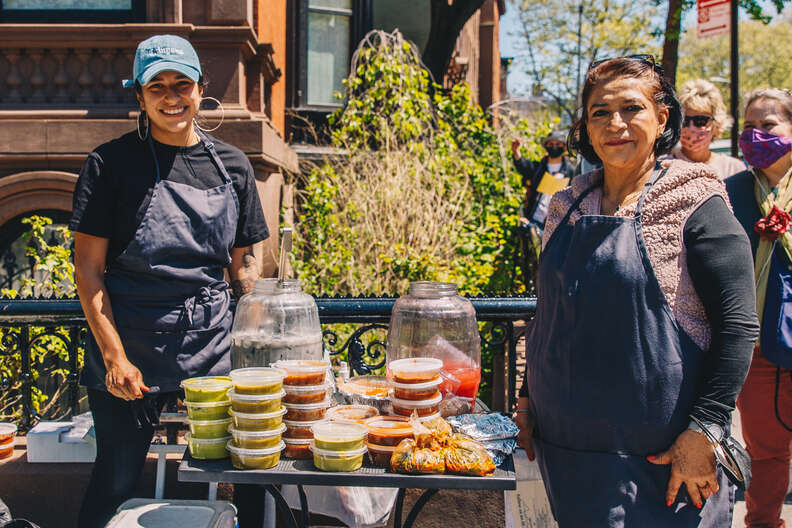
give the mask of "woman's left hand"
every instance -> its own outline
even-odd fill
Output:
[[[670,506],[675,500],[680,487],[685,484],[690,498],[697,508],[701,508],[705,499],[718,492],[719,488],[716,473],[716,463],[712,445],[703,434],[687,429],[682,433],[668,450],[655,456],[646,457],[652,463],[662,465],[671,463],[671,475],[666,494],[666,505]]]

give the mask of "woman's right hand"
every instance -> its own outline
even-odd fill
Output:
[[[105,384],[109,393],[119,398],[129,401],[142,398],[144,392],[148,392],[149,388],[143,381],[141,371],[136,367],[124,356],[116,358],[111,361],[105,360],[106,368]]]
[[[521,397],[518,401],[517,411],[513,418],[514,423],[518,426],[519,430],[517,441],[518,445],[525,450],[529,460],[535,460],[535,454],[533,449],[532,436],[535,423],[535,418],[530,408],[529,399],[525,397]]]

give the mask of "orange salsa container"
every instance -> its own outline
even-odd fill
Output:
[[[400,416],[376,416],[363,421],[368,430],[368,443],[381,446],[397,446],[403,439],[413,438],[413,429],[408,418]]]

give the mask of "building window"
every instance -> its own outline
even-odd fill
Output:
[[[101,23],[145,22],[145,0],[0,0],[0,22],[70,23],[76,22]]]

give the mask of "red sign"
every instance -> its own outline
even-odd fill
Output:
[[[730,31],[730,23],[731,17],[730,0],[697,0],[698,15],[697,36],[701,38],[727,33]]]

